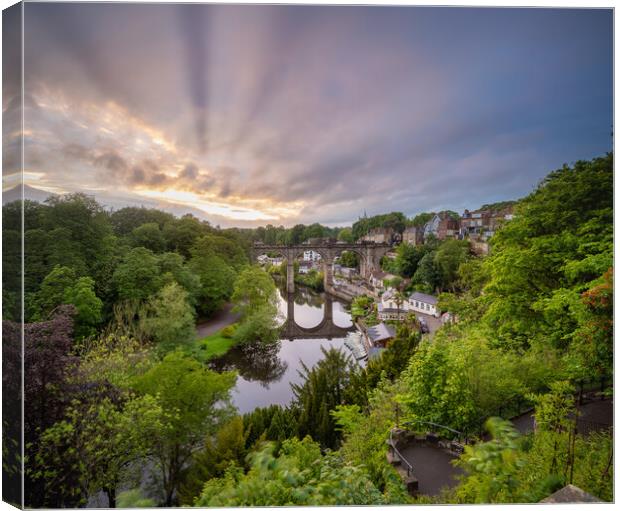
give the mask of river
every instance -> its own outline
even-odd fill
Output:
[[[299,328],[311,331],[322,324],[330,323],[336,326],[330,330],[339,330],[338,336],[330,340],[320,337],[322,329],[307,335],[316,338],[304,338],[304,333],[296,331],[294,335],[290,335],[271,345],[236,346],[223,356],[210,362],[213,368],[219,370],[237,370],[239,374],[236,385],[232,392],[233,403],[241,414],[250,412],[256,408],[269,406],[273,404],[286,405],[290,403],[293,397],[291,383],[298,383],[302,380],[298,372],[302,369],[302,362],[310,368],[323,358],[322,348],[328,349],[334,347],[350,353],[344,345],[345,335],[344,330],[353,328],[350,314],[346,311],[344,302],[299,286],[292,296],[293,302],[294,322]],[[288,320],[287,314],[290,310],[287,293],[281,288],[279,294],[279,322],[285,326]],[[324,322],[326,303],[331,306],[332,316],[330,321]],[[284,327],[283,332],[291,331]]]

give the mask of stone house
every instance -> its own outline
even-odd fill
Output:
[[[403,232],[402,239],[403,243],[407,243],[411,245],[420,245],[424,243],[424,228],[422,227],[411,226],[406,228]]]

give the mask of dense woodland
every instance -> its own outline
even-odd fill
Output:
[[[612,437],[608,434],[572,437],[568,421],[575,404],[577,382],[613,375],[613,163],[611,155],[552,171],[530,195],[515,203],[515,216],[492,237],[489,257],[474,257],[466,241],[432,241],[420,247],[399,246],[396,259],[383,263],[411,288],[440,292],[440,308],[459,318],[429,338],[421,336],[415,322],[404,322],[386,351],[363,369],[338,350],[325,351],[323,361],[304,371],[302,384],[294,386],[291,406],[262,408],[241,417],[229,402],[236,373],[212,367],[195,353],[195,324],[232,300],[242,319],[228,334],[251,351],[277,344],[275,282],[266,272],[249,264],[248,250],[252,242],[297,243],[313,237],[328,236],[353,241],[375,226],[405,227],[424,223],[424,214],[410,220],[398,212],[359,220],[351,228],[331,229],[319,225],[249,229],[218,229],[189,215],[180,218],[155,210],[136,208],[107,211],[92,198],[79,194],[51,198],[44,204],[24,203],[25,288],[25,366],[27,374],[25,391],[26,507],[64,507],[85,505],[89,497],[103,491],[112,506],[185,505],[215,506],[414,503],[386,458],[386,435],[398,420],[427,420],[477,436],[487,428],[490,436],[467,448],[459,463],[465,471],[458,486],[436,498],[418,497],[418,502],[536,502],[569,482],[605,500],[613,499]],[[20,204],[3,206],[3,295],[5,371],[19,362],[20,278]],[[531,403],[539,426],[535,433],[519,437],[508,421],[511,403]]]

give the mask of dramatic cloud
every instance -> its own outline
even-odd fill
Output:
[[[365,209],[369,214],[398,210],[410,215],[426,210],[475,208],[483,203],[519,197],[529,192],[547,172],[567,162],[590,158],[612,149],[612,10],[183,5],[71,4],[33,3],[25,5],[26,52],[25,167],[30,185],[52,192],[85,190],[111,205],[142,203],[178,212],[191,211],[223,225],[314,222],[337,224],[353,222]],[[14,90],[5,95],[5,155],[14,154],[11,132],[19,132],[19,115],[12,121]]]

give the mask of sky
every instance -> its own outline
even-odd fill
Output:
[[[53,193],[84,191],[112,208],[140,204],[181,214],[189,212],[222,226],[291,225],[298,223],[349,224],[362,216],[400,210],[410,217],[422,211],[474,209],[485,203],[518,198],[530,193],[547,173],[567,163],[602,155],[612,149],[612,50],[612,10],[389,7],[264,6],[25,3],[24,181],[28,185]],[[19,139],[19,81],[5,81],[3,105],[5,169],[15,163],[7,157]],[[17,57],[6,50],[5,62],[16,62]],[[5,38],[14,29],[4,19]]]

